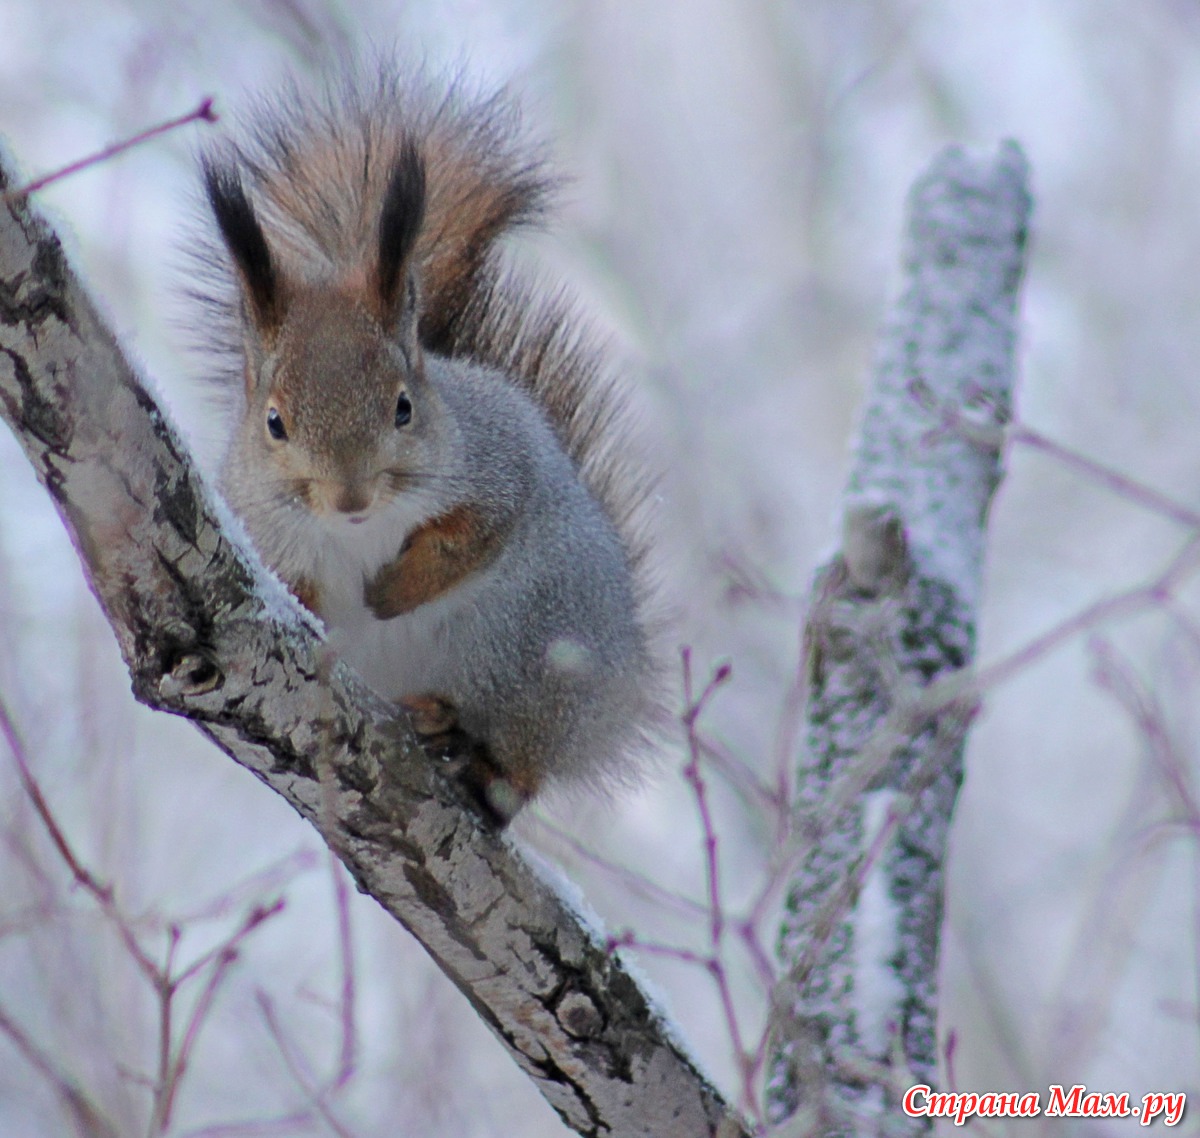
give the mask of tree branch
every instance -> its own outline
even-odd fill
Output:
[[[975,707],[970,684],[931,712],[927,685],[972,663],[987,511],[1001,474],[1001,452],[1014,384],[1015,311],[1030,208],[1025,160],[1015,144],[1005,143],[994,157],[975,158],[953,148],[940,155],[912,191],[903,292],[888,322],[859,434],[846,496],[843,548],[816,576],[807,632],[809,754],[800,771],[801,828],[811,850],[791,885],[779,948],[790,975],[775,996],[777,1053],[766,1093],[772,1121],[804,1113],[799,1132],[829,1135],[913,1133],[929,1125],[903,1116],[898,1101],[905,1085],[932,1081],[936,1068],[936,971],[947,833],[962,772],[963,741]]]
[[[580,1134],[664,1138],[746,1134],[743,1126],[697,1069],[622,963],[605,951],[603,936],[568,905],[505,838],[483,831],[417,745],[403,718],[330,655],[314,622],[260,566],[196,470],[179,436],[128,364],[70,270],[55,234],[21,201],[0,204],[0,413],[16,434],[72,535],[86,574],[115,631],[139,701],[185,717],[310,821],[360,884],[417,937],[567,1124]],[[9,171],[0,167],[0,192],[13,181]]]

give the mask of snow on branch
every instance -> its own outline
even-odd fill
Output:
[[[260,569],[233,522],[204,485],[183,443],[128,363],[67,265],[60,242],[20,195],[0,201],[0,409],[54,500],[75,544],[90,583],[113,626],[139,701],[185,717],[311,822],[360,884],[417,937],[563,1119],[578,1134],[661,1138],[744,1135],[744,1126],[697,1069],[619,959],[605,951],[603,933],[589,925],[506,839],[482,830],[418,747],[403,718],[330,657],[317,628],[285,591]],[[0,195],[12,181],[11,171],[0,165]]]
[[[987,513],[1001,474],[1001,449],[1013,399],[1016,296],[1022,275],[1030,207],[1025,159],[1016,144],[1004,143],[995,154],[974,157],[955,147],[941,154],[911,192],[902,292],[886,325],[856,444],[845,498],[842,549],[816,576],[808,624],[808,747],[799,775],[799,823],[809,852],[790,886],[779,949],[787,973],[773,1000],[776,1053],[767,1088],[770,1119],[792,1118],[795,1134],[847,1135],[915,1133],[929,1121],[906,1119],[899,1107],[904,1087],[933,1081],[937,1065],[936,972],[948,827],[962,774],[963,742],[976,705],[971,684],[953,685],[973,660]]]

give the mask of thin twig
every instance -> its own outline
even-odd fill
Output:
[[[56,819],[35,777],[21,736],[4,702],[0,698],[0,730],[17,765],[20,781],[51,841],[76,882],[97,901],[101,909],[117,930],[127,950],[145,976],[154,984],[158,982],[159,968],[141,946],[128,920],[116,904],[113,887],[102,882],[87,869],[76,855]]]
[[[218,920],[228,916],[233,910],[244,907],[248,900],[259,898],[265,894],[278,894],[299,876],[314,869],[320,862],[319,852],[310,848],[300,848],[253,872],[221,892],[214,898],[175,916],[174,922],[184,928],[205,921]]]
[[[263,902],[254,906],[237,929],[223,942],[198,958],[172,980],[172,986],[177,989],[222,954],[237,949],[241,942],[265,921],[281,913],[287,905],[285,899],[281,896],[267,902]]]
[[[631,930],[623,930],[608,936],[605,942],[605,950],[610,954],[620,949],[629,948],[651,955],[675,960],[679,962],[698,966],[708,969],[713,959],[710,955],[680,946],[642,939]]]
[[[268,995],[260,989],[256,994],[261,1013],[286,1068],[293,1081],[305,1096],[314,1111],[339,1138],[354,1138],[353,1134],[336,1116],[322,1094],[317,1090],[301,1068],[299,1060],[287,1043],[274,1011],[274,1006]]]
[[[355,1016],[356,1000],[356,986],[352,930],[349,911],[350,897],[346,882],[346,870],[331,852],[329,860],[335,891],[339,951],[342,971],[340,998],[341,1045],[337,1070],[329,1089],[335,1091],[347,1085],[355,1073],[357,1060],[357,1037]]]
[[[40,1048],[4,1009],[0,1006],[0,1031],[12,1044],[23,1058],[52,1086],[67,1108],[71,1115],[80,1138],[116,1138],[117,1130],[73,1079],[62,1071],[49,1053]]]
[[[597,853],[556,823],[540,814],[532,813],[529,818],[537,827],[545,831],[574,852],[578,857],[620,881],[633,893],[657,904],[675,909],[684,916],[704,915],[708,912],[704,903],[659,885],[650,878],[626,866],[608,859]]]
[[[1200,513],[1176,501],[1167,495],[1052,439],[1027,425],[1015,422],[1007,432],[1012,443],[1022,445],[1042,452],[1096,484],[1149,510],[1191,529],[1200,529]]]
[[[700,749],[695,730],[696,721],[717,689],[728,680],[731,673],[728,663],[717,669],[698,699],[693,699],[690,649],[685,648],[682,655],[686,708],[683,719],[687,734],[689,760],[683,770],[684,777],[693,791],[703,832],[705,863],[711,938],[715,951],[719,950],[724,928],[724,917],[721,898],[717,835],[707,795],[707,788],[700,771]]]
[[[909,384],[909,393],[935,420],[930,435],[953,434],[982,446],[998,449],[1005,443],[1024,446],[1041,452],[1093,483],[1148,510],[1191,529],[1200,529],[1200,512],[1102,462],[1088,456],[1019,421],[1010,421],[995,408],[988,408],[992,413],[989,421],[981,421],[967,414],[961,402],[939,402],[925,380],[918,378]]]
[[[151,1134],[162,1134],[168,1131],[175,1100],[190,1062],[191,1054],[200,1031],[210,1014],[218,991],[224,981],[229,969],[237,958],[237,951],[229,947],[216,960],[198,997],[184,1028],[181,1040],[168,1067],[166,1078],[156,1088]],[[169,1005],[171,1000],[169,995],[164,1003]]]
[[[185,1132],[180,1138],[249,1138],[281,1134],[288,1138],[292,1138],[302,1129],[306,1132],[311,1130],[316,1124],[313,1112],[308,1109],[280,1117],[267,1119],[255,1119],[209,1124]]]
[[[159,123],[129,138],[112,144],[97,152],[3,194],[0,200],[6,205],[13,203],[51,184],[87,168],[105,161],[163,134],[200,120],[210,124],[218,121],[211,97],[205,97],[194,110],[182,116]]]
[[[701,737],[700,742],[703,754],[715,771],[722,775],[730,786],[750,808],[767,810],[773,813],[778,809],[779,793],[758,777],[749,764],[712,740]]]
[[[175,1099],[187,1069],[198,1036],[212,1009],[217,994],[231,966],[236,960],[241,942],[265,922],[284,910],[284,899],[278,898],[271,902],[255,906],[235,931],[215,949],[204,955],[176,976],[170,974],[172,954],[168,956],[168,969],[162,973],[158,984],[160,1003],[160,1074],[156,1084],[150,1134],[165,1133],[168,1129]],[[172,1051],[172,1011],[174,1000],[181,986],[207,967],[209,973],[184,1026],[179,1043]]]
[[[1016,651],[978,670],[971,685],[980,694],[1008,680],[1068,640],[1107,621],[1139,614],[1148,608],[1163,604],[1172,599],[1173,591],[1200,568],[1200,537],[1192,536],[1183,546],[1159,575],[1147,583],[1095,602],[1051,628]],[[945,681],[937,681],[932,688]]]

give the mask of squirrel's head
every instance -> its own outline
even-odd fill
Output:
[[[315,514],[361,521],[405,490],[422,487],[437,467],[439,431],[418,337],[420,298],[414,254],[425,206],[425,171],[416,147],[405,144],[394,162],[379,209],[375,238],[350,267],[340,266],[321,274],[288,271],[268,236],[234,166],[205,162],[207,195],[239,282],[244,331],[245,413],[238,444],[264,476]]]

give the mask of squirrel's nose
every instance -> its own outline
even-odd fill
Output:
[[[334,505],[336,510],[340,513],[352,515],[349,520],[353,522],[365,521],[366,513],[371,503],[372,495],[370,488],[360,484],[352,483],[343,485],[340,489]]]

